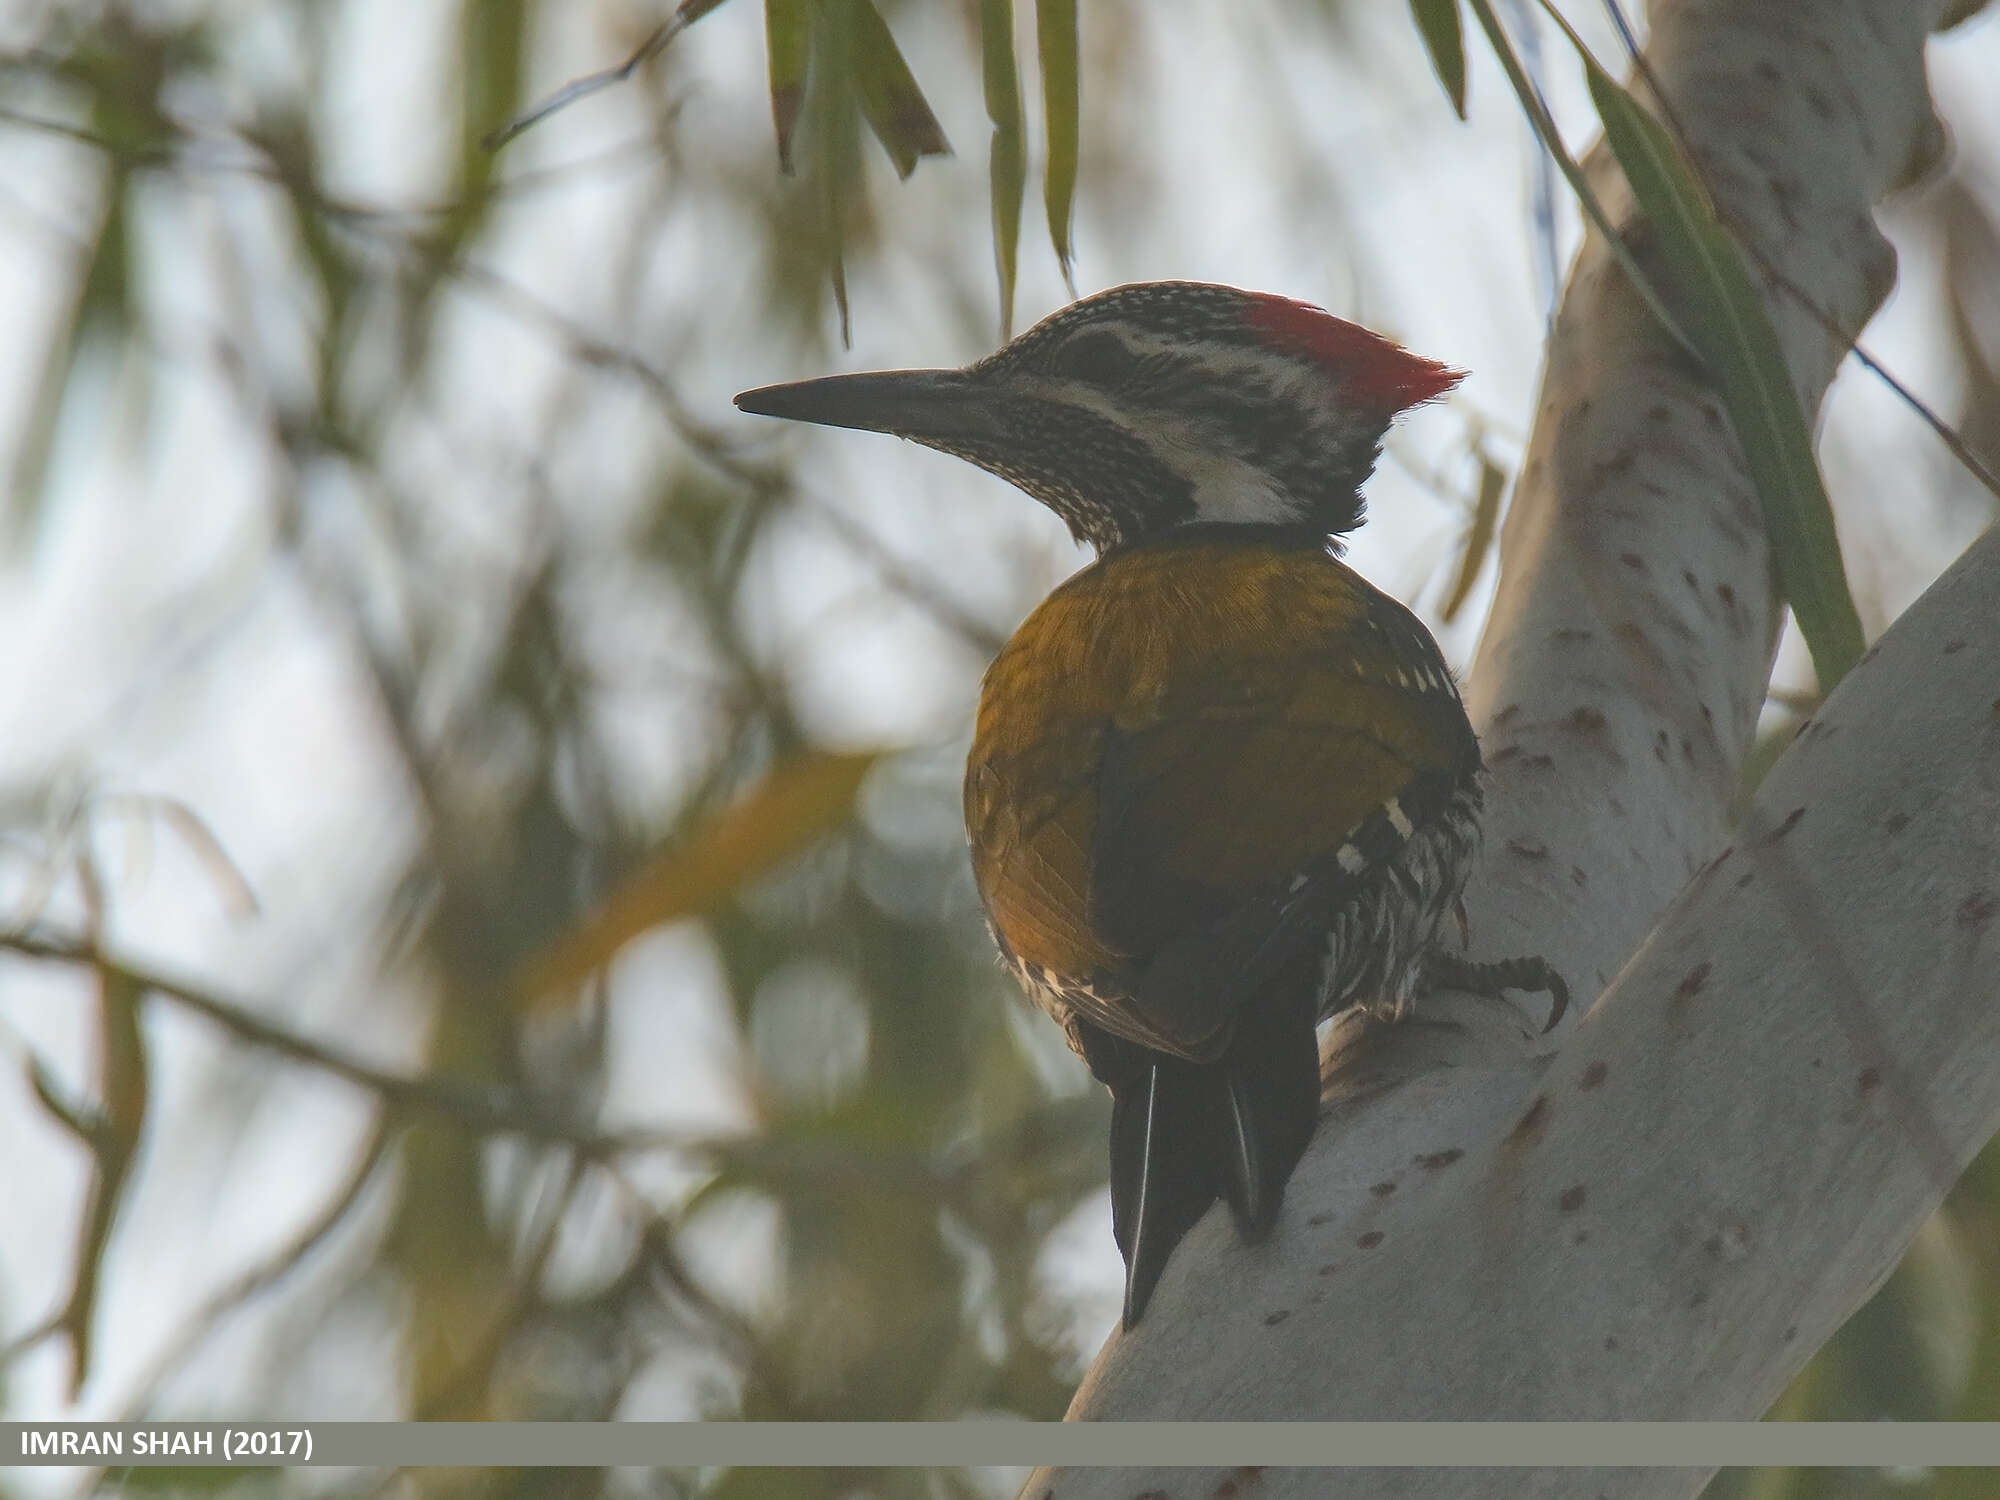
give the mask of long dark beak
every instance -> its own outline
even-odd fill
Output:
[[[947,444],[997,435],[991,390],[961,370],[890,371],[840,375],[757,389],[737,395],[734,403],[744,412],[854,429],[890,433],[923,443]]]

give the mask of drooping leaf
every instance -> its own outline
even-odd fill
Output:
[[[808,118],[814,194],[819,210],[820,243],[838,313],[843,346],[851,344],[851,319],[844,265],[846,217],[858,170],[857,92],[851,85],[853,27],[843,23],[844,9],[820,3],[813,8],[812,54],[806,104]]]
[[[1065,282],[1072,296],[1076,294],[1073,273],[1072,215],[1079,160],[1079,38],[1076,0],[1037,0],[1037,41],[1043,88],[1046,138],[1045,201],[1050,236]]]
[[[1018,243],[1026,173],[1023,108],[1014,48],[1014,0],[981,0],[980,12],[985,102],[993,128],[990,152],[990,182],[994,251],[999,284],[1002,340],[1010,337],[1017,273]]]
[[[790,175],[794,173],[793,139],[805,95],[808,64],[811,47],[811,24],[808,0],[764,0],[770,98],[781,173]]]
[[[950,148],[940,126],[873,0],[851,0],[849,14],[851,21],[850,58],[853,82],[864,118],[889,155],[900,177],[907,178],[923,156],[949,154]]]
[[[719,8],[726,0],[682,0],[676,11],[674,22],[677,29],[684,29]]]
[[[1451,623],[1463,607],[1491,549],[1497,530],[1501,499],[1509,476],[1483,449],[1479,454],[1480,470],[1479,489],[1463,556],[1450,593],[1441,611],[1443,620]]]
[[[51,334],[36,387],[31,415],[22,427],[6,496],[9,522],[30,515],[42,499],[65,404],[79,358],[97,337],[122,341],[130,330],[134,312],[129,283],[131,266],[126,203],[132,174],[115,162],[106,179],[106,210],[90,250],[82,283],[64,324]]]
[[[808,752],[771,772],[753,791],[683,843],[640,865],[597,911],[522,968],[517,994],[524,1003],[564,996],[605,964],[626,941],[655,925],[716,908],[747,882],[802,851],[848,819],[861,779],[880,756],[874,753]]]
[[[1462,121],[1467,118],[1467,85],[1461,21],[1457,0],[1410,0],[1413,16],[1439,79],[1455,112]]]
[[[1610,145],[1657,237],[1660,260],[1672,285],[1680,318],[1729,411],[1758,491],[1779,579],[1812,655],[1821,690],[1828,691],[1861,656],[1865,637],[1845,579],[1838,539],[1805,417],[1768,314],[1712,201],[1667,130],[1603,69],[1558,14],[1556,18],[1583,59],[1589,89]]]

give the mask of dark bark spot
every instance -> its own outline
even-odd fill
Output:
[[[1805,810],[1802,806],[1792,810],[1782,821],[1765,836],[1762,842],[1773,843],[1787,836],[1803,818]]]
[[[1943,646],[1942,651],[1943,655],[1954,655],[1966,648],[1967,642],[1962,639],[1954,639]]]
[[[1858,1076],[1857,1082],[1860,1093],[1865,1097],[1873,1093],[1881,1084],[1881,1075],[1879,1070],[1873,1067],[1869,1067],[1862,1070]]]
[[[1518,702],[1507,705],[1493,716],[1492,723],[1496,726],[1504,725],[1518,715],[1521,706]]]
[[[1543,860],[1548,858],[1548,850],[1546,846],[1536,842],[1518,838],[1509,838],[1505,846],[1509,852],[1525,859],[1534,860]]]
[[[1642,573],[1646,571],[1646,565],[1644,559],[1638,554],[1631,552],[1620,553],[1619,561],[1622,565],[1631,570]]]
[[[2000,906],[1990,893],[1976,892],[1967,897],[1957,908],[1956,921],[1958,926],[1967,929],[1982,928],[1990,921]]]
[[[1393,1194],[1397,1189],[1397,1184],[1392,1181],[1383,1181],[1372,1185],[1370,1189],[1371,1194],[1379,1198],[1385,1198]]]
[[[1508,1144],[1517,1147],[1531,1147],[1539,1144],[1546,1133],[1550,1111],[1547,1095],[1538,1095],[1511,1131],[1508,1138]]]
[[[1380,1244],[1384,1238],[1384,1234],[1380,1231],[1369,1231],[1358,1237],[1355,1243],[1357,1247],[1365,1250],[1374,1248]]]
[[[1608,1075],[1608,1066],[1603,1060],[1597,1060],[1588,1065],[1581,1077],[1579,1086],[1583,1090],[1593,1090],[1601,1086]]]
[[[1586,1200],[1586,1189],[1581,1183],[1565,1189],[1559,1196],[1558,1204],[1560,1212],[1569,1213],[1578,1211]]]
[[[1573,884],[1581,889],[1587,885],[1587,875],[1581,866],[1573,865],[1570,873]]]
[[[1572,728],[1581,733],[1595,733],[1603,731],[1607,725],[1606,716],[1599,710],[1586,706],[1579,706],[1569,717],[1568,722]]]
[[[1415,1164],[1428,1171],[1440,1170],[1451,1165],[1463,1157],[1464,1153],[1461,1148],[1448,1148],[1438,1152],[1419,1155],[1413,1159]]]
[[[1704,960],[1698,964],[1683,977],[1672,996],[1672,1002],[1676,1004],[1684,1004],[1694,998],[1704,987],[1711,972],[1711,962]]]
[[[1287,1320],[1290,1315],[1289,1310],[1279,1309],[1265,1315],[1263,1322],[1265,1326],[1276,1326]]]
[[[1884,821],[1884,827],[1887,833],[1893,835],[1898,834],[1909,825],[1910,819],[1909,814],[1897,812],[1889,815]]]

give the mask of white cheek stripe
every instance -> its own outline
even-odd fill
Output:
[[[1280,489],[1262,469],[1240,458],[1213,453],[1185,423],[1134,422],[1130,414],[1098,387],[1060,376],[1046,375],[1023,379],[1018,386],[1024,393],[1096,414],[1146,444],[1163,465],[1188,481],[1196,520],[1245,524],[1280,524],[1303,519],[1302,506]],[[1250,351],[1230,351],[1227,357],[1211,358],[1211,375],[1225,382],[1234,371],[1253,376],[1272,387],[1278,397],[1305,404],[1313,397],[1313,382],[1295,361],[1280,355],[1261,356]],[[1122,330],[1117,334],[1129,349],[1142,355],[1163,352],[1184,356],[1184,351],[1169,343],[1153,340]]]

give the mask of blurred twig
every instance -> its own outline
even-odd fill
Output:
[[[163,1381],[208,1339],[221,1319],[287,1277],[344,1222],[383,1163],[391,1136],[385,1122],[378,1121],[345,1179],[318,1213],[299,1228],[286,1242],[215,1291],[185,1319],[134,1384],[119,1421],[143,1421]]]
[[[635,1263],[648,1267],[727,1349],[727,1357],[758,1378],[769,1381],[774,1373],[762,1349],[762,1343],[749,1321],[719,1301],[699,1282],[679,1252],[673,1224],[618,1168],[607,1165],[606,1174],[624,1200],[627,1210],[639,1225],[640,1254]]]
[[[86,966],[148,994],[158,995],[218,1025],[237,1038],[375,1093],[393,1113],[440,1116],[481,1132],[570,1145],[594,1159],[647,1150],[720,1150],[725,1144],[706,1138],[659,1130],[597,1131],[584,1121],[542,1108],[513,1090],[436,1077],[411,1077],[376,1068],[329,1044],[313,1041],[259,1016],[243,1004],[220,998],[205,986],[155,969],[140,969],[105,954],[89,943],[20,932],[0,934],[0,951],[38,960]]]
[[[779,470],[746,460],[726,437],[696,416],[670,380],[654,365],[632,351],[603,340],[523,286],[487,267],[463,258],[448,269],[451,275],[559,340],[574,360],[629,376],[647,390],[678,437],[708,465],[760,495],[787,499],[827,526],[846,545],[873,567],[884,582],[985,654],[996,654],[1006,638],[899,560],[874,535],[832,504]]]
[[[489,151],[496,151],[544,119],[583,98],[629,79],[636,70],[661,52],[688,23],[699,16],[690,14],[697,6],[684,3],[673,17],[657,26],[623,63],[576,79],[483,138],[480,144]]]

